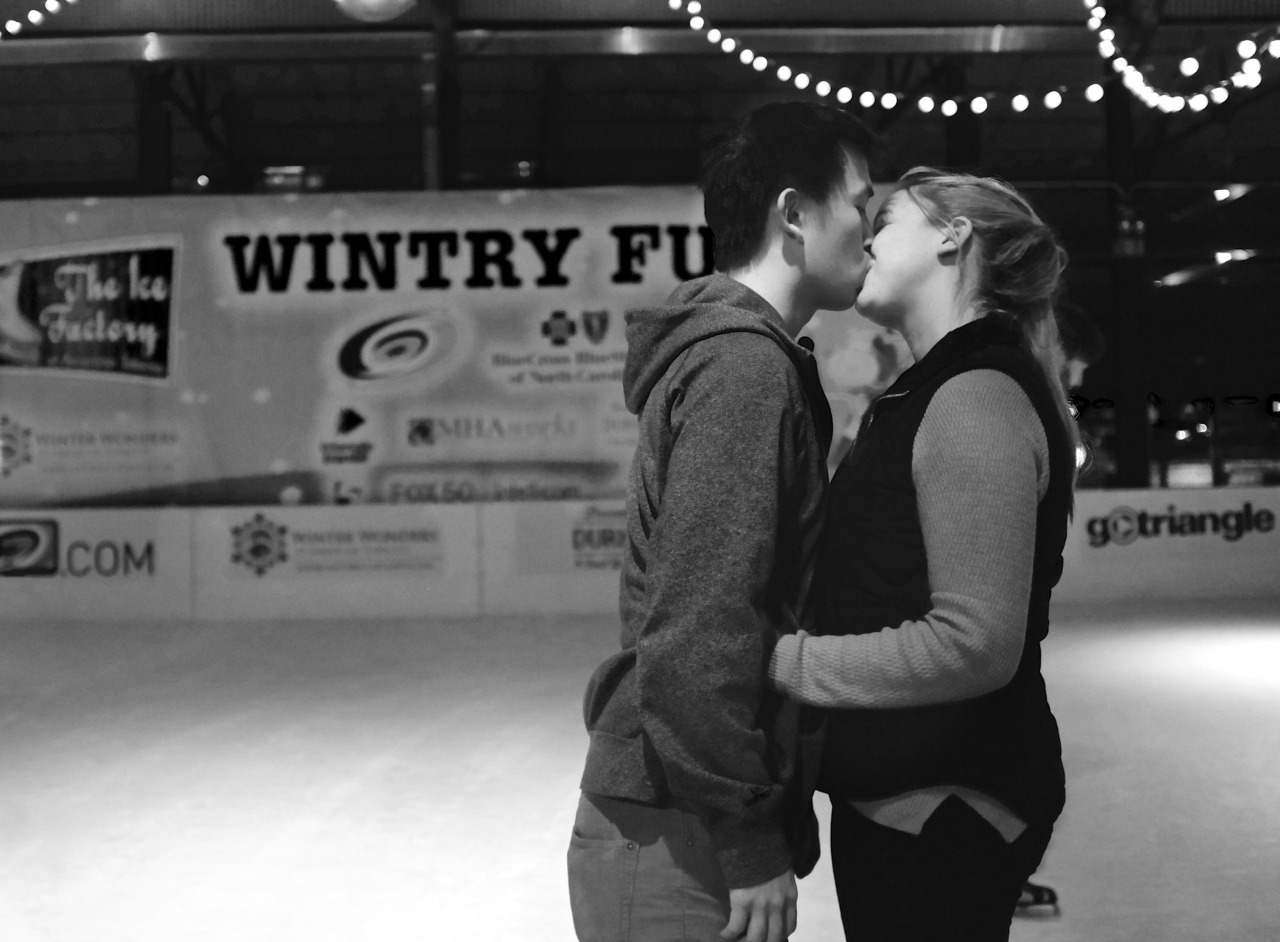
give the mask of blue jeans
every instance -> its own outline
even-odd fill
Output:
[[[729,919],[728,892],[708,833],[698,816],[681,810],[656,808],[632,802],[583,793],[580,799],[568,853],[570,901],[576,934],[580,942],[723,942],[719,935]]]

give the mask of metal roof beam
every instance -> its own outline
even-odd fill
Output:
[[[42,65],[108,62],[416,57],[433,52],[434,38],[429,32],[345,31],[268,34],[156,34],[62,38],[24,38],[0,41],[0,65]],[[957,26],[878,28],[742,28],[732,34],[762,55],[817,55],[914,53],[1090,52],[1090,35],[1082,26]],[[460,57],[664,55],[713,55],[719,52],[704,36],[686,28],[652,27],[589,27],[564,29],[460,30],[455,34]]]
[[[155,61],[410,58],[433,53],[435,40],[429,31],[341,31],[337,32],[161,34],[64,38],[23,38],[0,41],[0,66]],[[940,26],[920,27],[753,27],[731,30],[734,37],[760,55],[992,54],[1018,53],[1096,54],[1094,36],[1081,25]],[[455,35],[459,57],[511,57],[722,54],[704,35],[682,27],[586,27],[543,29],[459,30]],[[1203,45],[1213,32],[1202,26],[1162,24],[1157,51],[1190,49]]]

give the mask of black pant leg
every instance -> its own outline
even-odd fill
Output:
[[[1037,866],[1048,841],[1048,833],[1031,827],[1011,845],[963,799],[952,796],[938,807],[918,837],[873,823],[839,799],[833,802],[831,845],[833,869],[846,937],[851,942],[1007,942],[1010,924],[1021,887]]]

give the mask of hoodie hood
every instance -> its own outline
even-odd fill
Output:
[[[779,315],[769,303],[749,288],[720,272],[680,284],[662,307],[629,310],[625,316],[628,347],[623,376],[625,402],[631,413],[640,414],[651,391],[677,357],[689,346],[708,337],[727,332],[742,331],[764,334],[775,340],[806,376],[816,369],[812,354],[789,336]]]

